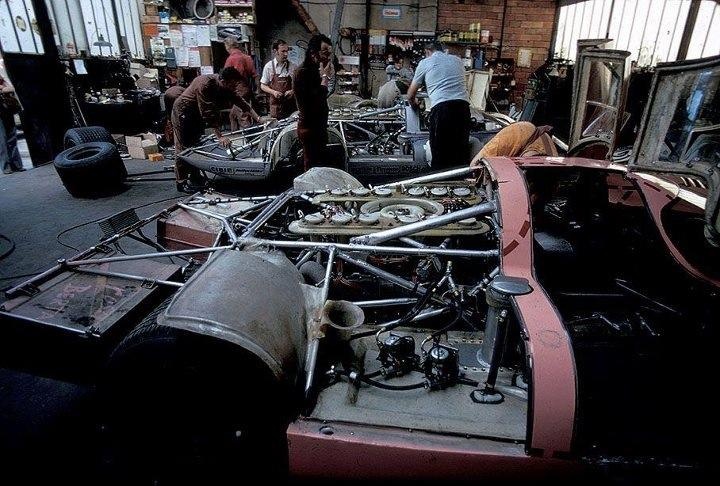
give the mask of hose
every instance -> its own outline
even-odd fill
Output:
[[[366,375],[357,374],[355,377],[351,377],[351,372],[343,370],[340,370],[335,372],[337,376],[342,376],[348,378],[352,381],[360,380],[362,382],[374,387],[387,390],[396,391],[405,391],[426,388],[426,383],[425,381],[407,385],[390,385],[371,379],[370,376],[376,376],[380,373],[379,371]]]
[[[462,319],[463,315],[463,308],[461,302],[455,302],[456,311],[456,315],[453,321],[449,324],[442,328],[431,333],[431,338],[433,339],[445,333],[451,329]]]
[[[379,340],[379,335],[383,333],[409,323],[412,319],[418,315],[429,301],[434,293],[438,285],[439,281],[435,281],[428,289],[413,307],[401,318],[395,323],[391,325],[383,327],[378,331],[374,330],[354,334],[349,337],[348,342],[357,339],[376,335],[376,340]]]

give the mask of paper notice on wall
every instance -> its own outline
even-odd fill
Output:
[[[88,74],[85,64],[84,60],[80,59],[74,59],[73,62],[76,74],[79,75],[84,75]]]
[[[198,46],[211,46],[210,29],[210,25],[197,25],[197,40]]]
[[[189,48],[188,51],[188,67],[201,67],[201,63],[200,52],[198,48]]]
[[[187,67],[189,62],[189,49],[186,47],[179,47],[175,48],[176,60],[177,65],[183,67]]]
[[[213,67],[211,66],[201,66],[200,71],[201,75],[209,74],[213,74],[214,72]]]
[[[218,41],[219,39],[218,34],[218,30],[217,25],[211,25],[209,26],[210,34],[210,40],[213,41]]]
[[[167,25],[158,25],[158,36],[163,39],[170,39],[170,33],[169,26]]]
[[[184,47],[197,47],[198,45],[197,26],[193,25],[183,25],[182,28],[183,43]]]
[[[183,35],[182,31],[178,30],[170,30],[169,32],[170,44],[171,46],[176,48],[183,47]]]

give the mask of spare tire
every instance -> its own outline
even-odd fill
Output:
[[[111,194],[121,187],[127,173],[125,166],[115,146],[106,142],[92,142],[77,145],[66,150],[57,155],[54,161],[55,168],[63,184],[71,195],[75,197],[93,197]]]
[[[214,0],[180,0],[176,1],[178,13],[184,18],[188,18],[207,19],[213,15],[215,7]]]
[[[68,149],[80,144],[92,142],[106,142],[115,145],[115,140],[105,127],[95,126],[90,126],[88,127],[72,128],[66,131],[64,138],[64,148]]]
[[[272,385],[274,381],[252,356],[230,343],[157,324],[157,317],[166,309],[169,299],[149,315],[121,341],[109,357],[98,384],[98,395],[104,428],[104,437],[122,478],[121,483],[133,484],[157,482],[171,484],[183,484],[192,477],[191,483],[223,483],[237,470],[239,462],[249,466],[272,465],[268,472],[272,475],[283,473],[286,422],[284,417],[289,398]]]

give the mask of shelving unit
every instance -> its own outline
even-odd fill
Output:
[[[350,56],[342,55],[338,57],[338,62],[343,65],[345,72],[336,72],[336,78],[335,93],[342,94],[349,94],[360,95],[360,87],[361,75],[359,71],[360,67],[360,56]]]
[[[447,40],[446,36],[479,35],[479,32],[446,32],[440,34],[439,39],[446,47],[450,53],[458,55],[467,61],[466,68],[474,68],[475,60],[478,56],[478,51],[482,51],[483,65],[482,70],[492,70],[492,76],[490,82],[490,90],[489,97],[498,105],[505,105],[511,101],[515,87],[514,66],[514,60],[510,58],[500,58],[500,46],[490,42],[482,42],[478,40]],[[471,50],[469,59],[466,55],[467,50]]]
[[[254,0],[216,0],[215,9],[212,16],[205,20],[195,19],[180,19],[169,1],[161,2],[145,2],[142,23],[143,38],[145,49],[151,52],[150,60],[170,78],[183,78],[186,83],[197,75],[216,71],[221,67],[225,52],[222,42],[224,33],[222,29],[238,29],[238,33],[230,34],[241,36],[248,53],[253,55],[255,50],[255,38],[254,27],[256,23]],[[198,33],[187,32],[186,26],[194,26],[198,28]]]

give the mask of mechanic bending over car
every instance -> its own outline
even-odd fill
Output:
[[[326,161],[328,139],[327,128],[329,110],[327,101],[329,80],[335,73],[332,57],[332,50],[331,41],[326,35],[316,34],[309,40],[304,61],[295,73],[294,89],[299,115],[297,133],[303,147],[304,167],[306,171],[313,167],[325,165]]]
[[[430,144],[433,170],[446,169],[466,163],[471,122],[468,96],[465,80],[465,71],[462,60],[458,57],[444,52],[441,43],[435,41],[425,44],[424,48],[426,57],[419,63],[407,94],[408,100],[413,106],[417,106],[416,94],[422,85],[426,86],[432,107],[429,119]]]
[[[559,156],[551,135],[552,127],[547,125],[538,127],[529,122],[521,121],[509,125],[500,130],[480,151],[470,163],[470,167],[477,168],[482,166],[482,158],[487,157],[499,156],[516,157],[543,156]]]
[[[262,120],[248,103],[238,94],[237,87],[242,80],[241,74],[235,68],[229,67],[224,69],[218,74],[197,76],[175,101],[172,111],[172,120],[176,151],[175,168],[176,181],[179,190],[193,190],[203,185],[199,170],[179,160],[177,156],[180,152],[198,143],[204,133],[205,125],[212,128],[221,146],[226,147],[230,146],[230,140],[222,135],[220,128],[220,109],[229,100],[250,113],[253,120],[258,123]]]
[[[297,108],[294,97],[293,84],[293,76],[297,68],[297,66],[288,60],[289,46],[284,40],[279,39],[274,42],[272,46],[275,56],[264,66],[260,82],[261,84],[261,90],[269,95],[270,116],[278,120],[286,118],[292,114]]]

